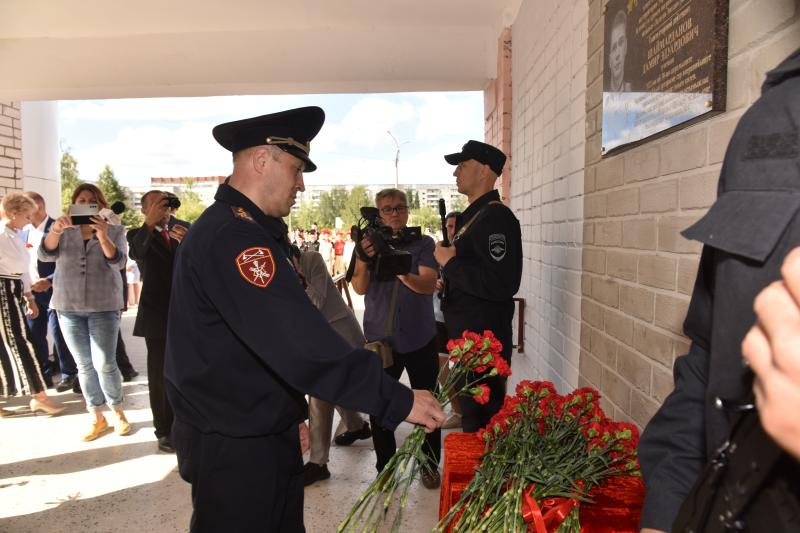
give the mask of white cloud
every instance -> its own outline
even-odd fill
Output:
[[[423,141],[436,140],[449,135],[460,135],[475,130],[475,116],[483,118],[483,97],[482,93],[452,96],[439,93],[428,93],[420,95],[425,102],[419,109],[419,121],[416,131],[416,138]],[[476,140],[482,140],[482,136]]]
[[[73,155],[78,159],[81,178],[95,180],[105,164],[110,165],[120,182],[129,185],[146,185],[152,176],[205,176],[226,174],[230,169],[230,154],[217,145],[210,133],[213,124],[199,121],[189,121],[176,128],[149,125],[137,127],[125,126],[112,141],[75,151]]]
[[[319,135],[314,142],[314,148],[319,151],[335,153],[340,147],[372,148],[393,143],[387,132],[395,129],[401,124],[413,122],[416,118],[416,111],[409,102],[395,103],[385,98],[371,96],[367,96],[355,104],[347,113],[340,123],[326,123]]]
[[[122,184],[144,186],[155,176],[195,176],[226,175],[231,171],[231,156],[214,141],[210,131],[218,122],[304,105],[308,98],[293,96],[255,96],[249,97],[178,98],[98,101],[90,102],[61,102],[59,110],[64,145],[73,147],[71,151],[78,161],[82,179],[95,180],[105,164],[109,164]],[[395,146],[387,131],[391,131],[401,143],[399,170],[401,184],[420,183],[446,183],[452,181],[452,168],[443,161],[442,155],[456,150],[469,138],[482,138],[482,93],[410,93],[399,95],[366,95],[355,101],[352,96],[345,96],[343,102],[330,95],[319,96],[322,104],[328,111],[328,121],[312,144],[312,157],[320,169],[306,176],[307,183],[393,183],[395,176]]]

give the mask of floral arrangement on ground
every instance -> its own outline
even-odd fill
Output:
[[[435,532],[451,531],[455,533],[481,531],[499,532],[580,533],[579,507],[581,502],[589,502],[589,491],[611,475],[640,475],[636,452],[638,429],[630,423],[610,421],[600,406],[600,394],[593,388],[579,388],[564,396],[558,394],[551,382],[523,381],[516,387],[516,395],[506,397],[502,408],[477,435],[486,445],[486,450],[472,480],[467,486],[459,500],[434,528]]]

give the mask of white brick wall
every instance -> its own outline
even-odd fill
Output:
[[[577,387],[580,351],[581,293],[581,244],[583,239],[586,75],[587,66],[588,4],[585,0],[545,0],[524,2],[512,27],[513,116],[512,131],[511,206],[521,221],[524,255],[523,281],[519,295],[526,299],[525,354],[515,354],[513,361],[514,381],[533,378],[552,380],[561,392]]]

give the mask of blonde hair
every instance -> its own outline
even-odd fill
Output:
[[[14,213],[21,213],[26,211],[30,211],[32,212],[37,210],[37,206],[33,200],[27,196],[21,193],[12,192],[6,195],[2,200],[2,206],[5,216],[9,216]]]

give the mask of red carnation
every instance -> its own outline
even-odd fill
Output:
[[[489,402],[490,391],[488,386],[484,384],[480,384],[470,390],[474,401],[480,404],[485,404]]]

